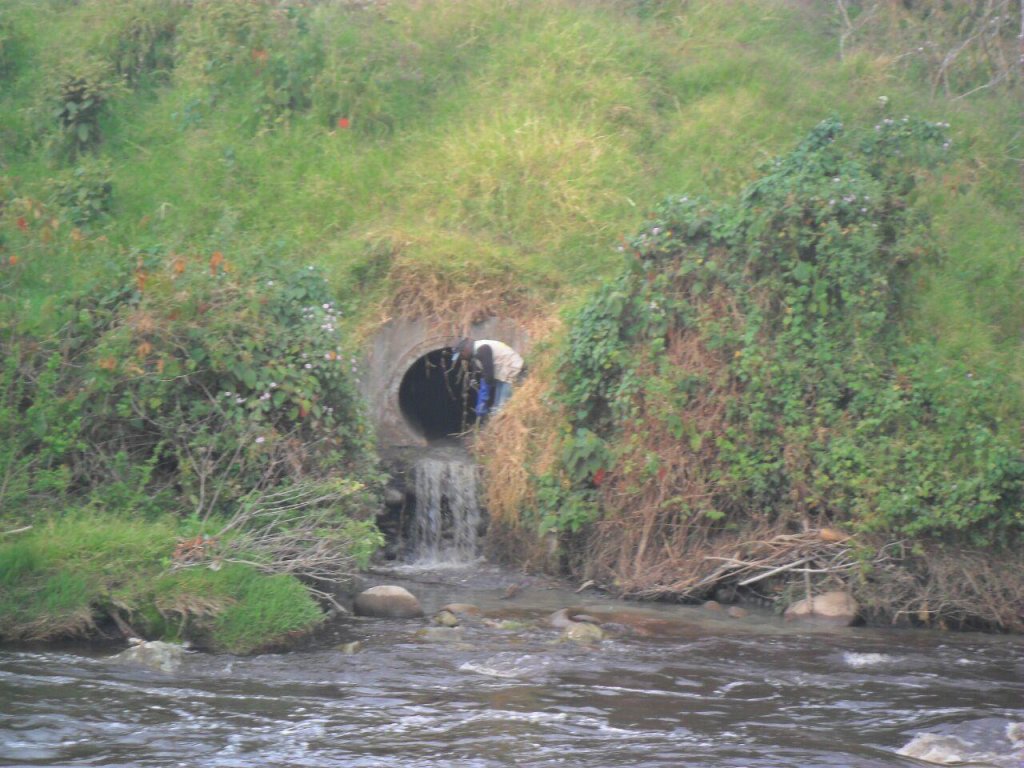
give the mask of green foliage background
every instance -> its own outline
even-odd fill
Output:
[[[895,321],[906,343],[883,378],[839,403],[885,414],[885,427],[862,424],[844,459],[830,442],[829,477],[801,476],[813,500],[864,525],[912,534],[958,530],[987,541],[998,534],[1016,469],[1012,457],[1022,372],[1020,101],[1014,83],[955,101],[931,96],[918,60],[900,57],[883,31],[839,60],[839,20],[832,5],[776,0],[687,0],[572,4],[543,0],[299,4],[243,0],[0,0],[0,417],[0,501],[12,525],[81,508],[108,521],[171,520],[176,535],[197,534],[183,518],[228,515],[254,485],[291,481],[278,463],[291,450],[305,473],[335,472],[372,488],[373,455],[355,403],[356,342],[385,315],[490,312],[530,321],[575,308],[604,359],[574,359],[572,396],[582,411],[560,457],[573,482],[550,477],[541,482],[542,509],[565,509],[566,519],[541,515],[540,526],[580,529],[601,513],[592,475],[610,464],[606,434],[638,392],[656,387],[667,418],[705,383],[630,375],[614,307],[616,290],[640,315],[626,318],[653,341],[664,318],[685,310],[636,304],[615,247],[646,222],[684,216],[674,209],[648,210],[649,201],[686,195],[722,220],[686,238],[754,236],[741,206],[719,207],[757,179],[757,168],[831,113],[862,129],[907,114],[950,126],[944,164],[914,177],[912,232],[884,264],[852,259],[860,273],[827,275],[798,264],[773,279],[803,288],[780,348],[760,357],[751,346],[760,326],[716,330],[721,348],[739,349],[737,377],[794,381],[794,366],[812,363],[836,392],[838,358],[859,343],[820,337],[822,280],[864,281],[892,303],[863,309],[864,339],[885,337]],[[792,478],[747,446],[721,440],[732,483],[748,485],[757,499],[777,499]],[[214,502],[198,490],[198,455],[231,467]],[[940,463],[944,471],[918,480],[909,500],[880,479]],[[766,389],[771,402],[741,404],[752,412],[777,414],[803,401],[801,392]],[[681,421],[666,427],[695,452],[709,444],[703,431]],[[774,221],[758,225],[799,242],[803,224]],[[882,195],[870,172],[843,194]],[[981,84],[977,67],[956,74],[963,91]],[[811,445],[793,413],[785,439]],[[768,279],[768,264],[755,274],[732,269],[734,279]],[[856,253],[871,252],[874,234],[861,232]],[[675,253],[678,241],[643,243]],[[793,354],[782,374],[769,368]],[[898,213],[871,207],[882,220]],[[614,282],[589,300],[601,280]]]

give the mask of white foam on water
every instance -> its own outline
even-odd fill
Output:
[[[843,662],[848,666],[855,668],[861,668],[888,665],[898,661],[898,657],[880,653],[868,653],[844,652],[842,656]]]
[[[549,658],[543,656],[527,655],[512,653],[500,653],[482,661],[468,661],[460,666],[459,670],[495,677],[509,679],[526,677],[543,673],[552,662]]]

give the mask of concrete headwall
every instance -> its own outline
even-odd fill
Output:
[[[397,320],[389,322],[374,334],[369,344],[360,385],[368,406],[368,413],[375,428],[380,446],[426,446],[426,439],[405,419],[399,402],[399,392],[404,375],[418,359],[432,351],[452,346],[466,335],[476,339],[492,339],[506,343],[522,353],[526,352],[528,341],[525,334],[514,321],[501,318],[492,318],[472,326],[467,331],[435,319]]]

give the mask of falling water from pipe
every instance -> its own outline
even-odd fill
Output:
[[[416,504],[412,533],[414,562],[423,565],[446,565],[468,563],[476,560],[478,545],[477,539],[481,521],[481,513],[478,502],[478,469],[470,457],[441,451],[420,459],[413,467]]]

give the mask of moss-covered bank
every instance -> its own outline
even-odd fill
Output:
[[[179,528],[173,519],[137,522],[118,517],[81,513],[38,523],[29,531],[7,537],[14,540],[0,545],[0,630],[4,639],[33,641],[73,638],[120,638],[127,627],[145,637],[190,641],[201,647],[235,653],[248,653],[278,647],[308,632],[322,620],[324,613],[298,580],[283,574],[266,576],[251,565],[227,564],[213,571],[208,567],[171,571],[168,567]]]

